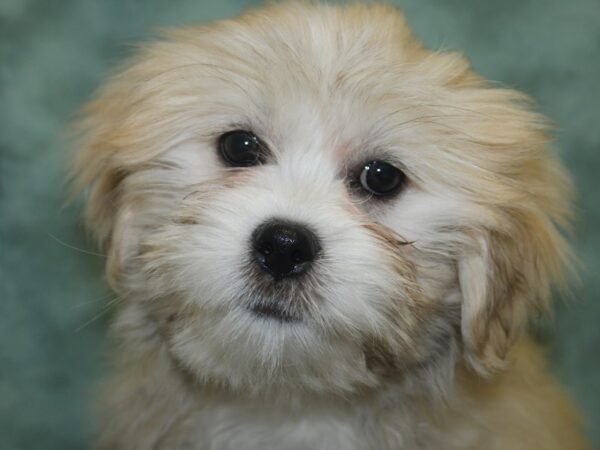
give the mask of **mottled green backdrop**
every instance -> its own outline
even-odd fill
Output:
[[[234,14],[256,2],[243,0],[0,0],[0,450],[65,450],[86,448],[92,428],[86,414],[92,387],[103,372],[102,359],[107,316],[99,313],[112,298],[102,279],[103,258],[75,250],[71,246],[94,251],[78,224],[80,203],[61,209],[65,196],[66,149],[61,134],[79,106],[88,99],[107,72],[131,52],[131,44],[149,37],[157,27],[219,18]],[[476,69],[492,80],[526,91],[538,101],[541,109],[557,123],[558,147],[576,178],[580,197],[578,208],[580,220],[573,240],[586,267],[572,303],[558,307],[554,327],[548,338],[552,348],[553,369],[584,409],[590,435],[600,450],[600,202],[597,197],[600,169],[600,0],[397,0],[420,37],[434,48],[462,49],[470,57]]]

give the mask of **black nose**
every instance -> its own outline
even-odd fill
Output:
[[[304,226],[294,223],[276,220],[267,222],[259,226],[253,234],[254,257],[262,269],[277,279],[298,275],[307,271],[320,249],[319,243],[315,234]]]

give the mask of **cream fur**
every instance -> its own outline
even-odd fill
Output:
[[[570,403],[546,373],[538,351],[523,334],[532,315],[547,310],[551,284],[559,281],[570,252],[558,229],[568,225],[570,182],[548,147],[545,119],[529,109],[526,97],[511,90],[495,88],[471,72],[462,55],[429,51],[415,41],[400,12],[388,6],[333,6],[284,2],[253,11],[235,19],[172,31],[165,40],[148,45],[102,89],[81,120],[82,140],[74,165],[76,187],[88,190],[86,221],[108,253],[107,278],[122,300],[113,328],[117,343],[114,377],[107,383],[104,399],[106,414],[97,449],[246,449],[448,449],[588,449]],[[277,295],[302,311],[302,320],[291,324],[254,316],[247,307],[262,292],[248,273],[248,238],[257,225],[273,216],[309,223],[321,238],[324,254],[307,278]],[[387,159],[403,169],[410,181],[400,196],[383,202],[358,194],[348,185],[355,167],[372,158]],[[244,169],[225,168],[214,149],[219,134],[237,128],[253,130],[273,152],[266,165]]]

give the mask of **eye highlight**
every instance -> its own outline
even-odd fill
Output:
[[[360,183],[363,189],[374,195],[382,197],[396,194],[404,185],[407,179],[406,175],[401,170],[390,164],[384,161],[379,160],[375,160],[365,164],[359,176]]]
[[[247,167],[257,165],[265,162],[266,156],[266,151],[264,146],[255,134],[245,130],[234,130],[221,135],[218,140],[218,150],[224,161],[229,165],[235,167]]]

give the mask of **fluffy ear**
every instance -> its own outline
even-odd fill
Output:
[[[94,236],[107,256],[106,273],[108,282],[115,291],[119,292],[121,288],[119,280],[125,272],[124,261],[133,246],[131,242],[131,224],[134,213],[135,202],[126,200],[124,186],[130,176],[140,164],[144,162],[146,155],[138,149],[148,148],[147,143],[139,141],[136,136],[145,135],[141,125],[131,119],[139,116],[132,107],[132,97],[134,101],[140,99],[125,94],[132,91],[131,83],[127,77],[121,76],[114,79],[99,92],[95,100],[88,104],[82,112],[82,119],[75,125],[78,138],[74,147],[75,152],[71,169],[71,177],[74,195],[85,193],[84,220],[85,226]]]
[[[139,239],[147,222],[147,216],[143,213],[149,209],[143,196],[136,193],[149,183],[135,183],[136,176],[152,154],[141,156],[132,155],[132,149],[135,149],[134,132],[130,133],[132,138],[127,141],[125,135],[126,128],[112,123],[110,99],[102,98],[93,105],[98,113],[89,115],[84,122],[83,137],[73,164],[73,176],[76,192],[85,191],[84,221],[86,226],[94,235],[107,255],[106,268],[107,280],[113,290],[121,293],[127,289],[125,281],[132,283],[133,263],[138,253]]]
[[[127,221],[131,219],[131,214],[121,204],[121,186],[126,175],[115,169],[111,170],[97,163],[94,178],[88,183],[85,193],[84,221],[86,226],[94,235],[100,243],[101,247],[107,254],[106,269],[107,280],[114,291],[119,291],[119,285],[118,278],[123,272],[126,236],[126,230],[128,230]],[[89,157],[89,151],[82,154],[77,162],[75,169],[80,171],[79,176],[93,170],[89,167],[76,167],[84,163],[94,167],[94,161],[86,161]]]
[[[535,209],[507,212],[506,220],[509,225],[495,230],[485,230],[475,239],[476,243],[473,253],[459,261],[459,281],[463,298],[461,326],[465,355],[469,364],[478,372],[485,375],[502,367],[507,353],[512,344],[523,332],[531,318],[548,310],[552,284],[562,283],[565,263],[571,258],[569,248],[546,211]]]
[[[120,150],[120,143],[124,118],[124,104],[121,83],[112,82],[99,92],[96,99],[85,106],[81,113],[81,117],[74,125],[73,133],[76,137],[73,147],[74,152],[70,172],[71,184],[74,195],[85,194],[84,220],[86,226],[104,248],[111,236],[119,201],[120,186],[127,174],[117,160],[117,154]]]
[[[467,161],[452,171],[463,175],[453,181],[478,209],[470,217],[466,236],[468,243],[457,259],[458,278],[462,299],[461,333],[466,361],[478,372],[485,375],[501,368],[512,343],[521,335],[532,318],[548,310],[552,286],[564,286],[564,274],[569,262],[573,262],[572,254],[560,230],[569,229],[572,217],[573,188],[570,178],[551,150],[549,144],[548,124],[545,118],[531,111],[531,100],[515,91],[492,88],[474,76],[463,78],[456,98],[464,102],[465,110],[479,112],[464,117],[455,125],[470,138],[461,142],[461,152],[454,155]]]
[[[118,167],[113,158],[114,145],[111,141],[111,131],[116,129],[114,122],[116,116],[113,105],[114,97],[105,93],[101,97],[88,105],[83,112],[83,117],[76,125],[75,131],[77,138],[74,148],[73,162],[71,168],[71,183],[74,196],[84,193],[84,223],[86,227],[98,241],[103,251],[107,253],[107,273],[109,282],[114,289],[113,278],[110,273],[115,273],[115,255],[112,249],[111,241],[115,239],[114,229],[120,202],[120,194],[122,182],[127,176],[126,172]]]
[[[140,49],[139,57],[133,60],[100,89],[93,101],[86,106],[74,132],[78,136],[71,171],[72,186],[75,194],[85,193],[84,221],[86,226],[94,235],[108,256],[107,267],[107,277],[112,287],[117,290],[117,275],[123,273],[124,260],[134,247],[132,225],[133,218],[141,207],[139,197],[126,193],[125,185],[130,181],[131,177],[155,157],[177,141],[177,136],[186,136],[182,128],[188,125],[185,120],[174,120],[169,104],[159,94],[169,97],[166,87],[160,82],[159,74],[168,72],[176,62],[163,55],[173,55],[177,52],[163,50],[167,43],[161,43]]]

